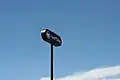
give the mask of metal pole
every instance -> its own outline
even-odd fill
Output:
[[[49,80],[53,80],[53,75],[54,77],[53,72],[53,44],[51,44],[51,62],[50,73],[51,79]]]

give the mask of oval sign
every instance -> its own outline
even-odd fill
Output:
[[[41,35],[43,40],[55,46],[61,46],[62,42],[62,41],[59,35],[56,34],[48,29],[45,29],[41,31]]]

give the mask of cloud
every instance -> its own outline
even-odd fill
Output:
[[[55,80],[120,80],[120,66],[113,66],[113,67],[99,68],[98,68],[85,72],[76,73],[72,75],[65,76],[65,77],[58,78]],[[42,79],[39,80],[49,80],[49,78],[45,77],[42,78]]]

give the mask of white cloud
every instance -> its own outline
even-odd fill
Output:
[[[55,80],[120,80],[120,66],[114,66],[114,67],[100,68],[98,68],[85,72],[76,73],[72,75],[65,76],[65,77],[58,78]],[[49,78],[45,77],[41,79],[39,80],[49,80]]]

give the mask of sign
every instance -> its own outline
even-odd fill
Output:
[[[47,29],[45,29],[41,31],[41,35],[43,40],[55,46],[60,46],[62,44],[62,40],[61,40],[60,36],[59,36],[53,32]]]

